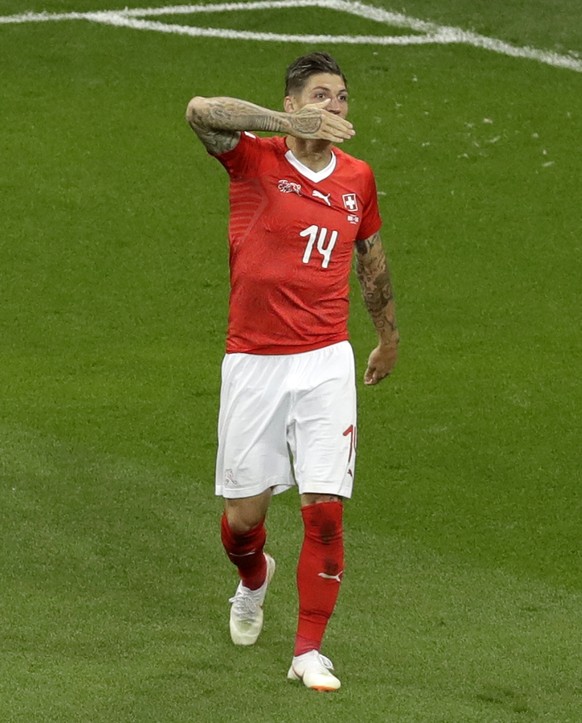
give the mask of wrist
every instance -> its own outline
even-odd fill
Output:
[[[399,344],[400,339],[400,335],[398,329],[394,329],[387,333],[380,334],[378,338],[378,346],[383,347],[389,347],[394,346]]]
[[[277,131],[288,134],[292,131],[292,121],[291,114],[285,111],[275,111],[275,117],[278,127]]]

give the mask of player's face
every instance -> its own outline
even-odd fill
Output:
[[[307,80],[305,85],[299,93],[288,97],[285,101],[290,101],[292,107],[287,110],[296,110],[308,104],[318,103],[330,98],[330,103],[325,109],[344,118],[346,118],[348,111],[348,92],[341,76],[327,73],[311,75]]]

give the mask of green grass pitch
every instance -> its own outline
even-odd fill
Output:
[[[228,600],[237,581],[220,546],[213,476],[218,388],[227,305],[226,174],[203,151],[183,119],[191,95],[236,95],[276,108],[281,104],[283,67],[311,44],[185,37],[74,20],[0,25],[0,721],[167,722],[194,721],[268,723],[307,721],[449,723],[582,720],[581,413],[582,73],[464,45],[329,45],[348,76],[356,137],[345,149],[369,161],[376,172],[403,342],[397,372],[377,389],[359,388],[359,453],[355,494],[346,511],[347,569],[338,607],[324,644],[344,684],[337,695],[315,695],[285,680],[295,626],[295,565],[301,534],[297,497],[291,492],[275,500],[269,517],[270,549],[278,562],[262,637],[253,650],[233,649],[228,636]],[[577,57],[582,50],[582,16],[579,0],[464,0],[376,2],[381,7],[529,47]],[[153,19],[163,22],[281,33],[405,34],[409,32],[322,7]],[[111,0],[2,0],[1,15],[115,9],[128,3]],[[360,380],[374,336],[354,285],[350,326]],[[129,0],[132,7],[159,7],[165,0]]]

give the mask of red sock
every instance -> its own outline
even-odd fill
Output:
[[[263,551],[266,539],[266,530],[263,521],[247,532],[242,534],[234,533],[229,526],[226,514],[223,514],[221,522],[221,538],[226,552],[229,558],[236,566],[244,586],[252,590],[259,588],[265,580],[267,570],[266,561]]]
[[[297,584],[299,595],[299,616],[294,655],[298,656],[311,650],[320,650],[323,637],[328,621],[334,609],[339,590],[344,563],[343,533],[342,520],[343,506],[341,502],[331,501],[304,506],[301,511],[304,523],[304,540],[299,559],[297,571]]]

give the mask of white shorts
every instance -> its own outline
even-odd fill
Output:
[[[314,351],[288,355],[273,355],[227,354],[223,361],[218,435],[219,439],[216,470],[216,494],[228,498],[241,498],[257,495],[270,488],[277,494],[296,484],[300,493],[323,493],[349,498],[352,493],[356,446],[356,395],[353,351],[349,342],[344,341]]]

